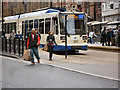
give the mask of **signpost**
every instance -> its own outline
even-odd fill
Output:
[[[67,15],[65,15],[65,59],[67,59]]]

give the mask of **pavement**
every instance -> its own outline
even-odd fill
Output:
[[[93,76],[80,73],[74,72],[70,70],[66,70],[59,68],[50,66],[46,64],[40,64],[36,63],[36,65],[32,66],[31,67],[30,62],[25,62],[27,61],[12,58],[8,57],[2,57],[0,55],[0,59],[2,58],[2,68],[3,66],[2,73],[2,86],[3,90],[5,89],[3,88],[11,88],[11,89],[12,90],[12,88],[112,88],[114,89],[118,88],[118,82],[116,81],[102,78],[96,77]]]
[[[64,54],[63,55],[55,54],[53,56],[53,61],[49,61],[48,58],[48,52],[46,52],[40,49],[41,63],[60,68],[65,69],[72,71],[81,73],[94,76],[99,77],[105,78],[113,80],[118,80],[118,53],[114,52],[110,53],[112,52],[95,51],[93,50],[91,51],[92,50],[86,51],[81,51],[77,53],[72,55],[68,55],[68,57],[66,60]],[[89,55],[91,52],[92,54],[90,55]],[[93,53],[94,52],[94,55],[92,55]],[[105,58],[100,58],[103,57]],[[110,55],[112,56],[109,56]],[[97,56],[99,57],[96,57]],[[110,58],[112,59],[109,59]]]

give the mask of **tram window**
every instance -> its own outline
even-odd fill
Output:
[[[54,33],[58,35],[58,18],[56,16],[53,20],[53,29]]]
[[[15,30],[16,33],[16,22],[14,23],[10,23],[10,32],[11,34],[12,30]]]
[[[14,24],[14,29],[16,33],[16,21]]]
[[[22,35],[25,36],[23,34],[25,34],[25,29],[24,24],[25,24],[23,20],[22,22]]]
[[[60,15],[60,34],[63,35],[65,34],[65,18],[61,18],[65,16],[64,15]]]
[[[8,27],[6,22],[5,27],[6,33],[8,33]]]
[[[6,24],[3,24],[3,31],[4,29],[6,34],[7,33],[6,30]],[[1,26],[2,28],[2,23]]]
[[[33,20],[30,20],[29,23],[29,28],[32,29],[33,27]]]
[[[36,20],[38,19],[34,20],[34,28],[38,28],[38,20]]]
[[[7,32],[10,33],[9,27],[9,23],[7,23]]]
[[[51,20],[52,19],[48,18],[46,19],[45,20],[45,34],[49,34],[48,33],[50,30],[50,24]]]
[[[44,19],[40,19],[39,22],[39,32],[42,34],[44,34]]]

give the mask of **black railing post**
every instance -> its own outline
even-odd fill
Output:
[[[9,51],[11,54],[11,38],[9,38]]]
[[[23,36],[22,38],[22,55],[23,57],[24,49],[24,45]]]
[[[4,37],[2,35],[2,53],[4,50],[4,44],[3,46],[4,42]]]
[[[19,42],[18,49],[19,55],[20,57],[20,46],[21,48],[20,41],[20,37],[18,38]]]
[[[16,54],[16,44],[15,46],[16,43],[15,42],[16,38],[14,38],[14,54]]]
[[[27,42],[28,38],[26,38],[25,41],[26,51],[27,49]]]
[[[7,38],[5,36],[5,50],[7,53]]]

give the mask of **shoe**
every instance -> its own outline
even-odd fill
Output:
[[[31,63],[31,65],[35,65],[35,63]]]
[[[38,60],[38,63],[40,63],[40,60]]]
[[[49,61],[52,61],[52,59],[49,59]]]

